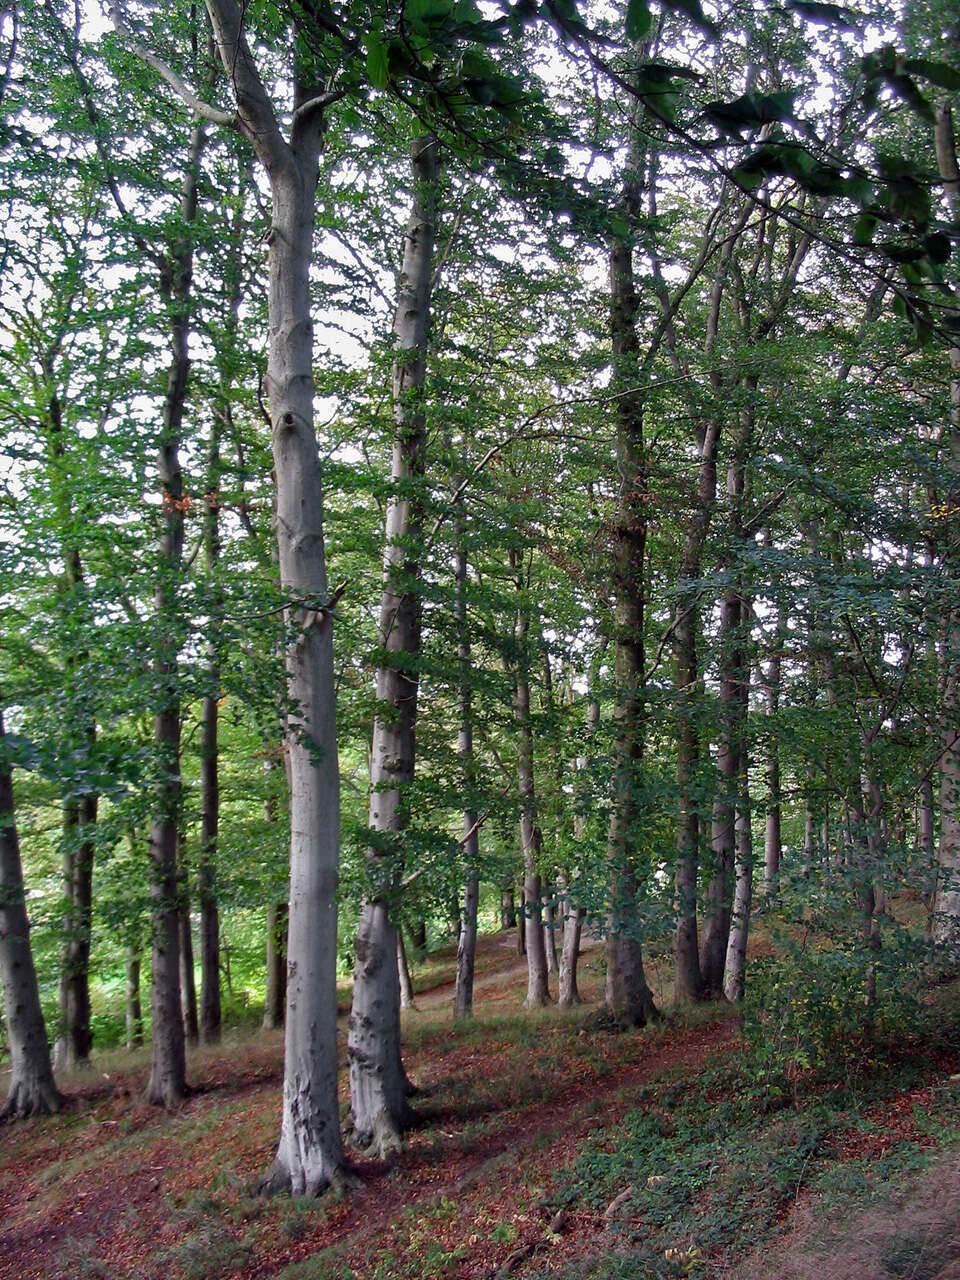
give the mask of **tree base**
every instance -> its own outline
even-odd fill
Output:
[[[66,1100],[52,1083],[44,1085],[22,1081],[12,1081],[5,1102],[0,1110],[0,1123],[46,1114],[54,1114],[60,1111]]]
[[[314,1198],[324,1195],[329,1195],[336,1200],[342,1198],[352,1190],[360,1187],[362,1183],[360,1177],[345,1168],[330,1171],[319,1177],[307,1181],[302,1189],[297,1189],[296,1194]],[[250,1188],[252,1194],[263,1198],[286,1194],[294,1194],[294,1181],[290,1170],[276,1160],[269,1170]]]

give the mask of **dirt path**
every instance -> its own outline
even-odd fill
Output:
[[[0,1280],[178,1280],[182,1277],[264,1280],[304,1261],[303,1278],[335,1276],[483,1280],[517,1250],[543,1237],[545,1211],[537,1207],[557,1170],[574,1158],[584,1138],[636,1106],[636,1090],[666,1070],[696,1071],[709,1054],[734,1042],[730,1024],[615,1036],[584,1030],[583,1014],[551,1010],[519,1016],[527,966],[520,958],[499,968],[513,937],[488,941],[484,959],[495,971],[477,974],[475,1019],[456,1028],[439,1012],[453,999],[450,981],[418,996],[420,1011],[405,1023],[408,1070],[424,1091],[416,1103],[422,1123],[409,1134],[404,1152],[391,1164],[355,1159],[359,1185],[346,1198],[306,1208],[283,1198],[265,1202],[251,1199],[246,1190],[271,1160],[278,1130],[281,1034],[230,1038],[219,1051],[193,1055],[189,1073],[198,1090],[179,1111],[168,1116],[141,1103],[143,1066],[96,1074],[75,1090],[67,1113],[10,1130],[0,1151]],[[589,1213],[557,1250],[580,1247],[606,1225]],[[599,969],[585,964],[583,988],[588,1000],[599,1000]],[[587,938],[583,950],[589,955],[599,944]]]

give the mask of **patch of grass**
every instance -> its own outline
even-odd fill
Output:
[[[609,1227],[610,1247],[607,1254],[558,1274],[604,1280],[643,1276],[645,1280],[663,1280],[705,1272],[713,1258],[729,1266],[778,1232],[785,1217],[807,1187],[818,1192],[826,1206],[856,1203],[855,1190],[861,1197],[929,1165],[930,1152],[918,1141],[903,1140],[872,1161],[836,1161],[836,1138],[854,1127],[861,1111],[912,1086],[924,1069],[920,1064],[877,1064],[869,1075],[858,1074],[852,1087],[807,1092],[802,1107],[772,1110],[749,1061],[722,1059],[691,1080],[660,1078],[636,1093],[637,1107],[622,1118],[616,1130],[603,1132],[583,1147],[572,1165],[557,1176],[556,1202],[599,1214],[626,1190],[629,1194]],[[934,1113],[942,1134],[960,1141],[960,1090],[956,1093],[952,1128],[941,1106]],[[905,1260],[915,1244],[905,1237],[890,1248]],[[890,1277],[912,1273],[887,1270]]]
[[[228,1275],[245,1265],[253,1255],[249,1246],[236,1239],[222,1224],[208,1223],[187,1235],[181,1242],[163,1251],[158,1257],[158,1261],[176,1269],[176,1274],[183,1280],[215,1280]]]

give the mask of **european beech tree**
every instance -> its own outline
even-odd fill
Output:
[[[398,1145],[400,1132],[409,1124],[408,1084],[401,1060],[396,922],[391,918],[391,897],[398,889],[402,863],[402,836],[409,819],[415,763],[421,627],[420,562],[423,527],[423,484],[426,462],[426,407],[424,401],[436,233],[439,144],[433,135],[420,135],[411,143],[412,206],[404,235],[394,326],[396,349],[392,379],[393,439],[390,494],[386,506],[382,595],[380,606],[376,712],[371,746],[368,867],[372,885],[365,896],[356,937],[356,965],[348,1041],[352,1120],[357,1142],[382,1157]]]

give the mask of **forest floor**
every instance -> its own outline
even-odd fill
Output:
[[[660,1280],[687,1275],[762,1280],[960,1280],[960,1049],[904,1043],[895,1056],[865,1057],[829,1085],[795,1079],[785,1094],[771,1085],[746,1046],[739,1017],[727,1007],[703,1005],[639,1031],[618,1033],[599,1020],[600,952],[588,945],[581,966],[584,1004],[574,1011],[520,1012],[526,974],[508,936],[482,940],[473,1020],[455,1025],[450,1016],[452,965],[449,955],[418,971],[418,1011],[404,1015],[405,1053],[421,1120],[391,1164],[354,1158],[357,1186],[342,1199],[257,1199],[249,1187],[272,1160],[279,1130],[282,1033],[231,1033],[217,1049],[194,1049],[188,1062],[193,1094],[177,1112],[167,1115],[141,1101],[149,1064],[144,1054],[104,1054],[89,1071],[62,1080],[69,1102],[62,1114],[9,1127],[0,1139],[0,1279],[9,1280],[422,1280],[512,1276]],[[655,964],[650,975],[655,992],[666,976]]]

